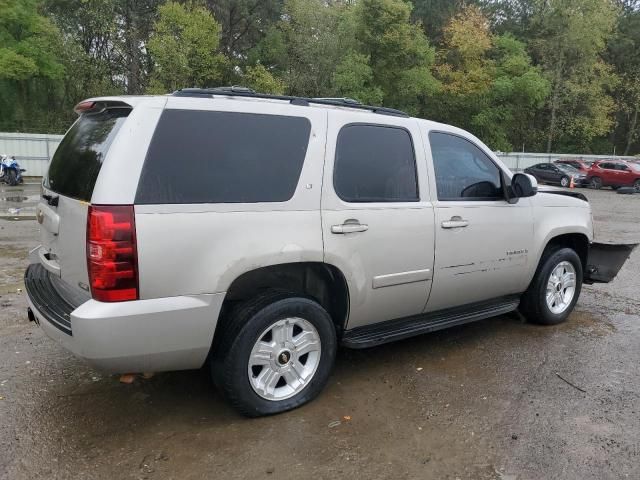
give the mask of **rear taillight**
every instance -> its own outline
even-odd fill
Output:
[[[87,229],[87,257],[88,273],[92,296],[96,300],[104,302],[112,302],[134,300],[139,298],[134,208],[132,205],[98,206],[91,205],[88,212]]]

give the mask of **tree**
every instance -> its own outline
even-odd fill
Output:
[[[230,58],[243,59],[247,52],[262,40],[268,30],[279,20],[282,9],[283,0],[207,0],[207,5],[221,25],[222,29],[221,44],[221,50]]]
[[[13,0],[9,2],[0,0],[0,108],[2,112],[4,128],[11,129],[27,129],[31,126],[39,123],[46,124],[45,119],[48,107],[47,101],[55,101],[61,81],[65,73],[59,54],[62,49],[62,40],[59,32],[48,18],[44,17],[37,12],[37,0]]]
[[[183,5],[170,1],[159,8],[159,17],[154,26],[154,30],[148,42],[148,48],[154,63],[149,92],[164,93],[185,87],[206,87],[216,85],[223,79],[228,60],[218,51],[220,32],[220,26],[206,8],[192,4]]]
[[[608,58],[621,78],[615,93],[617,108],[617,136],[621,139],[623,155],[628,155],[633,147],[640,139],[640,8],[640,3],[634,8],[627,7],[623,9],[619,18],[617,30],[608,45]]]
[[[435,59],[435,51],[429,44],[420,24],[411,22],[411,5],[401,0],[360,0],[353,9],[353,32],[355,41],[354,52],[361,55],[360,57],[347,57],[346,61],[360,69],[361,79],[370,75],[371,79],[363,84],[371,94],[381,92],[384,104],[388,106],[403,109],[415,114],[419,112],[427,96],[434,94],[439,88],[439,84],[432,74],[431,70]],[[370,70],[362,68],[366,65]]]
[[[268,30],[264,38],[251,53],[249,57],[251,63],[259,61],[265,65],[272,67],[274,71],[286,84],[287,93],[294,95],[313,96],[327,96],[330,91],[334,69],[344,55],[345,45],[341,44],[340,25],[342,20],[341,15],[344,7],[319,0],[285,0],[283,11],[282,20]]]
[[[284,83],[280,80],[272,75],[263,65],[258,64],[254,66],[247,66],[241,78],[241,82],[243,85],[262,93],[277,94],[283,94],[285,87]]]
[[[442,93],[432,99],[438,119],[460,126],[475,133],[494,149],[509,150],[515,145],[531,142],[532,122],[548,94],[548,84],[537,67],[532,66],[524,44],[509,34],[496,36],[490,31],[488,19],[477,6],[469,6],[453,17],[443,30],[443,48],[438,54],[437,74],[443,85]]]
[[[612,70],[602,62],[601,57],[615,22],[615,8],[609,0],[536,0],[532,30],[538,33],[532,42],[533,49],[551,85],[551,93],[547,102],[548,120],[546,151],[550,152],[555,145],[563,149],[575,149],[588,150],[591,139],[608,133],[613,124],[612,112],[614,103],[607,91],[616,83]]]

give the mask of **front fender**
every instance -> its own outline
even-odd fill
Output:
[[[590,244],[588,253],[587,266],[584,272],[583,282],[587,284],[600,283],[607,283],[614,279],[617,274],[638,244],[607,244],[594,242]]]

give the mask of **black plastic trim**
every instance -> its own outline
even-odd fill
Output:
[[[347,347],[356,349],[367,348],[435,331],[500,315],[516,310],[520,302],[520,295],[513,295],[487,301],[474,303],[462,306],[378,323],[346,330],[342,338],[342,344]]]
[[[61,280],[56,277],[51,275],[41,264],[30,264],[26,271],[24,279],[26,292],[38,313],[45,317],[48,322],[66,334],[72,336],[71,313],[80,305],[88,299],[72,293],[64,284]]]

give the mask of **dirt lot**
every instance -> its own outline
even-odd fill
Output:
[[[131,385],[120,384],[116,377],[101,375],[64,351],[27,320],[21,277],[27,261],[27,251],[37,244],[38,229],[35,220],[0,220],[0,479],[94,479],[297,478],[526,479],[640,479],[640,249],[636,251],[613,284],[585,288],[575,313],[560,327],[540,327],[524,323],[516,316],[504,316],[366,351],[341,350],[329,388],[312,404],[281,416],[252,420],[241,418],[225,404],[204,371],[161,374]],[[628,196],[604,191],[585,191],[593,204],[598,240],[640,243],[640,195]],[[8,209],[26,207],[14,215],[28,214],[39,189],[33,186],[0,189],[0,215],[7,215]]]

